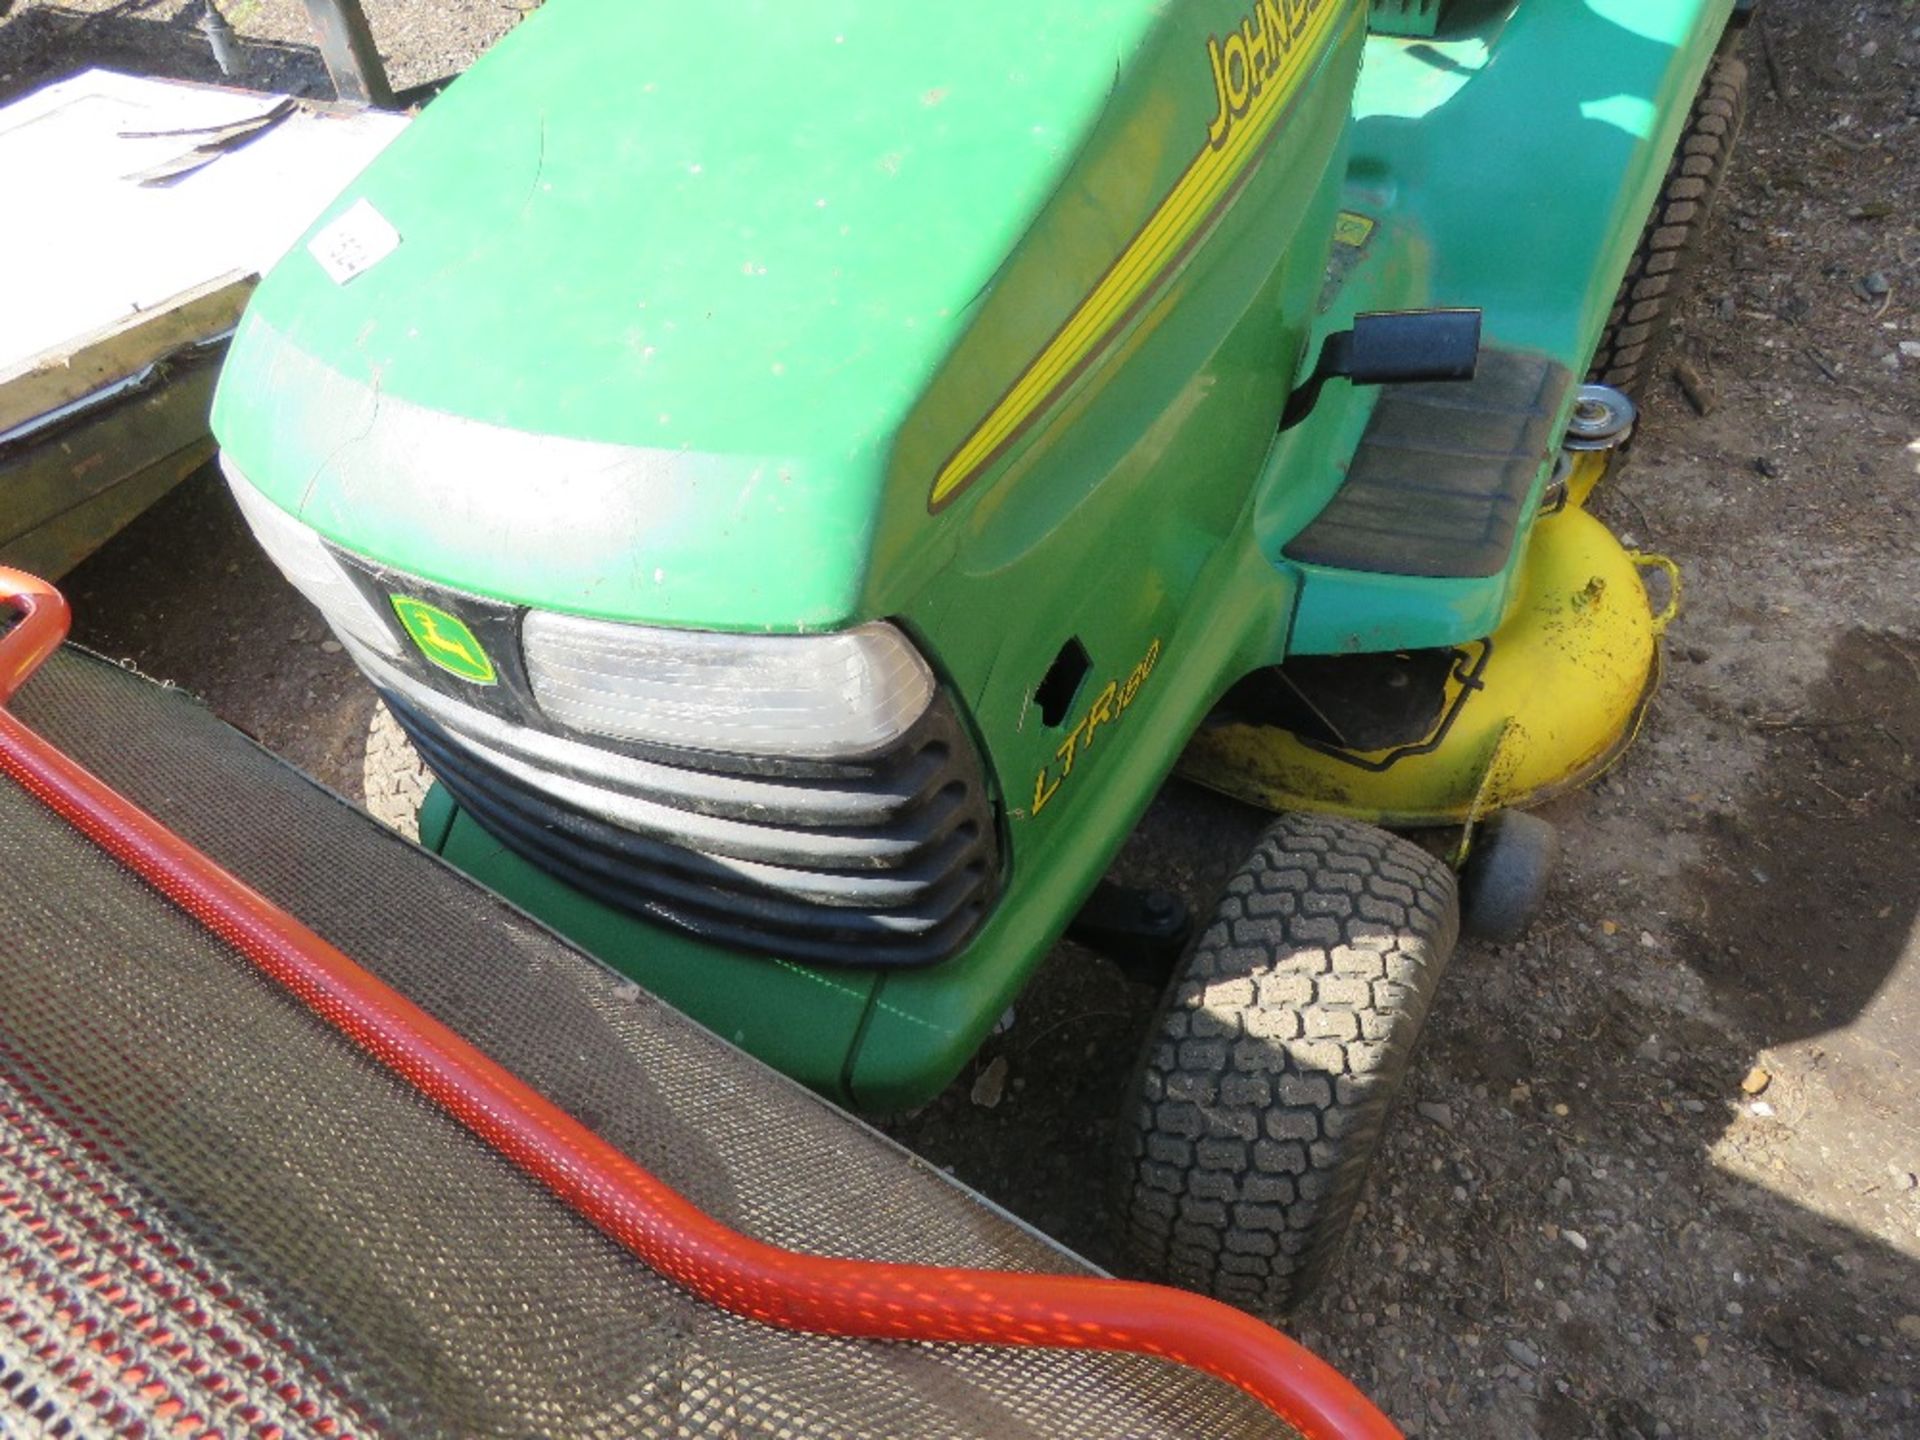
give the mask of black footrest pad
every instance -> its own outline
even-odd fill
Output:
[[[1487,578],[1506,567],[1530,488],[1554,447],[1554,422],[1574,378],[1565,365],[1532,351],[1485,350],[1474,381],[1392,387],[1382,397],[1356,451],[1347,479],[1323,512],[1284,548],[1290,560],[1341,569],[1435,578]]]

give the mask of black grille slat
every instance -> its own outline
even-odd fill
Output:
[[[648,883],[660,886],[670,877],[722,893],[751,880],[763,887],[763,893],[836,906],[856,906],[878,910],[913,907],[981,850],[977,829],[964,825],[952,827],[934,852],[912,869],[872,866],[852,872],[753,864],[751,869],[731,857],[659,843],[510,784],[475,784],[474,776],[488,774],[484,761],[443,738],[422,732],[414,741],[429,765],[457,791],[467,808],[569,851],[601,856],[624,866],[639,862],[655,868]]]
[[[687,833],[669,836],[663,824],[634,830],[568,801],[528,755],[509,755],[511,770],[489,758],[495,734],[463,736],[453,706],[434,704],[438,717],[384,686],[386,701],[429,765],[475,822],[514,852],[604,903],[733,948],[819,963],[867,966],[909,966],[936,963],[958,950],[987,911],[998,881],[997,835],[973,751],[943,697],[892,756],[848,766],[846,778],[822,780],[817,763],[790,782],[763,773],[745,781],[757,798],[715,827],[710,802],[732,779],[688,768],[691,796],[651,783],[644,797],[570,765],[563,779],[610,796],[602,810],[618,810],[620,797],[677,802]],[[845,826],[850,791],[870,790],[882,824]]]
[[[489,797],[452,786],[464,807],[492,833],[518,842],[526,854],[544,864],[563,865],[575,873],[593,877],[600,886],[625,887],[651,913],[674,909],[705,914],[711,923],[750,921],[760,931],[778,929],[836,939],[909,939],[938,930],[962,909],[974,890],[964,872],[955,881],[929,890],[918,905],[894,910],[855,907],[815,906],[786,902],[768,894],[731,890],[721,885],[704,885],[661,871],[636,882],[618,854],[565,841],[554,828],[544,828]]]
[[[630,888],[604,881],[598,876],[559,861],[544,862],[555,876],[591,898],[730,949],[753,953],[776,952],[783,959],[825,965],[857,964],[868,968],[909,968],[927,965],[956,952],[986,912],[986,902],[979,901],[937,931],[910,943],[891,943],[880,937],[843,930],[787,935],[773,942],[767,931],[699,911],[656,904],[634,894]]]
[[[887,826],[903,806],[915,802],[954,763],[943,745],[931,744],[888,767],[873,767],[870,775],[849,770],[848,778],[836,780],[810,775],[778,779],[701,770],[692,754],[682,767],[593,746],[593,769],[569,763],[544,732],[522,731],[512,735],[479,737],[521,762],[598,785],[609,785],[623,795],[715,819],[764,823],[773,807],[801,804],[820,815],[822,823],[852,829]],[[561,742],[569,750],[583,741]]]
[[[968,819],[967,799],[950,782],[901,806],[892,825],[854,828],[819,826],[799,831],[771,819],[753,823],[733,820],[717,832],[707,823],[712,818],[659,808],[642,824],[625,823],[619,815],[621,797],[572,776],[530,780],[515,767],[501,765],[495,752],[421,716],[421,733],[414,742],[435,769],[480,767],[503,789],[511,793],[539,792],[544,800],[589,825],[618,833],[636,854],[650,854],[657,862],[673,864],[675,855],[689,852],[751,864],[854,876],[921,869]],[[566,792],[576,786],[592,796],[575,803]]]

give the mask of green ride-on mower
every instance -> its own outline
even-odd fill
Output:
[[[826,0],[688,7],[640,0],[551,0],[419,116],[260,287],[235,338],[214,411],[228,476],[258,539],[332,626],[440,780],[420,817],[425,845],[720,1033],[846,1105],[883,1112],[923,1104],[960,1071],[1071,923],[1136,954],[1178,937],[1177,906],[1103,886],[1103,871],[1171,771],[1280,811],[1191,945],[1161,968],[1166,988],[1122,1120],[1126,1247],[1139,1268],[1272,1314],[1304,1295],[1334,1254],[1460,924],[1499,940],[1521,930],[1547,882],[1553,832],[1523,808],[1600,773],[1631,740],[1655,683],[1678,580],[1658,557],[1630,555],[1583,506],[1633,428],[1633,404],[1740,122],[1743,70],[1726,55],[1736,0],[985,0],[954,6]]]

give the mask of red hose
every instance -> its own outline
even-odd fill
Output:
[[[1240,1387],[1312,1440],[1392,1440],[1400,1434],[1348,1381],[1298,1344],[1242,1312],[1188,1292],[1130,1282],[823,1258],[770,1246],[718,1223],[547,1099],[0,709],[0,770],[239,952],[375,1059],[430,1097],[469,1130],[662,1275],[717,1307],[784,1329],[856,1338],[1135,1352],[1191,1366]],[[65,602],[46,582],[0,567],[0,604],[11,603],[24,618],[0,638],[0,702],[4,702],[62,640],[69,622]]]
[[[0,605],[12,606],[18,617],[10,629],[0,632],[0,707],[10,701],[24,682],[64,641],[70,624],[70,613],[65,599],[48,581],[0,566]]]

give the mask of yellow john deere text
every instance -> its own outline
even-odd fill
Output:
[[[1352,15],[1355,0],[1255,0],[1245,20],[1223,40],[1210,36],[1207,53],[1217,105],[1199,154],[1089,295],[973,433],[949,458],[933,484],[929,508],[939,509],[995,461],[1028,426],[1052,404],[1170,274],[1233,197],[1315,59],[1323,52],[1342,14]]]

